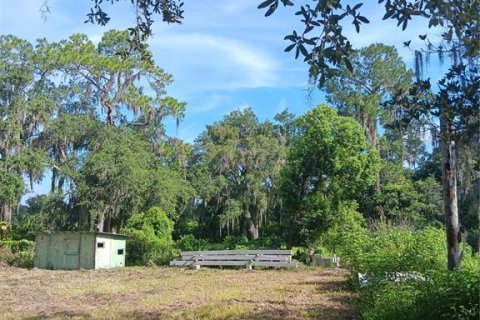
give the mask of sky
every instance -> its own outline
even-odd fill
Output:
[[[308,84],[308,66],[301,60],[295,60],[292,53],[285,53],[284,49],[289,43],[282,38],[296,29],[303,30],[293,8],[281,8],[272,16],[265,18],[264,11],[256,9],[261,0],[184,0],[184,19],[181,25],[168,25],[157,20],[153,27],[154,36],[149,40],[150,48],[157,64],[174,77],[174,83],[166,88],[169,95],[187,103],[186,115],[178,130],[178,137],[190,143],[204,130],[206,125],[220,120],[231,111],[241,108],[251,107],[262,121],[273,118],[275,114],[287,109],[299,116],[325,100],[324,95],[319,89],[312,89]],[[32,42],[41,37],[53,42],[66,38],[75,33],[84,33],[95,42],[99,41],[103,33],[111,29],[125,29],[134,24],[134,12],[130,1],[121,1],[112,6],[109,1],[104,1],[104,8],[112,18],[106,27],[84,23],[92,1],[85,0],[46,0],[50,10],[45,21],[40,12],[44,0],[0,0],[0,34],[11,34]],[[346,24],[345,29],[354,47],[360,48],[376,42],[395,46],[409,68],[413,68],[413,53],[402,45],[403,41],[412,40],[412,47],[422,45],[417,35],[425,33],[425,23],[412,23],[403,33],[394,21],[382,21],[383,9],[376,1],[370,0],[359,11],[372,22],[368,25],[362,26],[360,34],[355,33],[353,26]],[[437,75],[440,71],[436,65],[431,72]],[[172,120],[168,125],[172,133],[174,125]]]

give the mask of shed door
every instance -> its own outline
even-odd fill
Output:
[[[78,238],[65,238],[65,243],[64,264],[64,269],[70,270],[79,269],[79,260],[80,242]]]

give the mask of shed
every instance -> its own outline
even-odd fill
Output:
[[[35,267],[45,269],[63,269],[67,270],[84,269],[105,269],[125,266],[125,258],[126,236],[112,233],[94,232],[64,232],[57,231],[53,232],[43,232],[37,235],[34,264]]]

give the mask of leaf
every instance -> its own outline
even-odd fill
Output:
[[[263,2],[256,8],[261,9],[265,8],[273,4],[276,0],[267,0]]]
[[[319,86],[322,87],[323,87],[326,81],[326,77],[325,73],[322,73],[319,81]]]
[[[419,35],[419,37],[421,40],[425,40],[427,36],[427,34],[423,35]]]
[[[382,20],[385,20],[391,17],[395,14],[395,11],[393,10],[389,10],[391,11],[387,11],[385,15],[383,16]]]
[[[314,46],[316,42],[318,39],[318,37],[315,37],[311,38],[304,38],[304,42],[309,45]]]
[[[370,22],[366,17],[362,16],[357,16],[356,18],[362,22],[366,24],[368,24]]]
[[[292,6],[295,4],[289,0],[282,0],[283,5],[286,6]]]
[[[354,11],[360,8],[363,4],[364,3],[359,3],[357,4],[353,7],[353,9]]]
[[[411,40],[408,41],[404,42],[403,41],[403,45],[406,47],[409,47],[411,42]]]
[[[358,20],[355,19],[355,20],[351,23],[355,25],[356,32],[359,33],[360,31],[360,22],[359,24]]]
[[[271,15],[276,9],[277,8],[277,4],[272,4],[274,5],[271,5],[265,14],[265,17],[267,17]]]
[[[284,37],[284,40],[296,41],[296,37],[293,35],[288,35]]]
[[[294,43],[290,45],[285,48],[284,52],[290,52],[296,45],[296,43]]]
[[[349,59],[345,57],[344,60],[345,65],[350,72],[353,73],[353,67]]]
[[[299,44],[299,46],[298,46],[300,51],[304,57],[307,57],[308,56],[308,52],[306,48],[305,48],[303,44]]]

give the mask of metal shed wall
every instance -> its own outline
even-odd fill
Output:
[[[124,236],[113,234],[101,233],[97,233],[96,238],[95,269],[122,267],[126,266],[125,265],[125,255],[126,241]],[[98,245],[103,242],[103,247]]]
[[[105,233],[85,232],[52,232],[50,233],[42,233],[36,236],[36,251],[34,265],[39,268],[50,269],[63,269],[67,270],[82,269],[93,269],[119,267],[125,266],[125,236]],[[97,247],[98,242],[108,243],[108,250],[100,250]],[[117,250],[123,247],[123,254],[119,255]],[[102,262],[97,267],[97,261]]]

